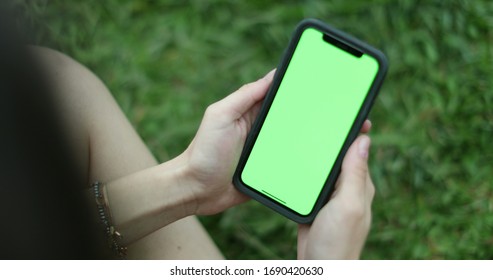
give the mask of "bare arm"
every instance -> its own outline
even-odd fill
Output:
[[[253,83],[247,85],[220,101],[210,106],[206,112],[198,133],[188,148],[183,154],[172,160],[162,164],[110,182],[108,186],[108,198],[117,228],[122,232],[125,242],[129,243],[141,237],[178,219],[191,215],[205,215],[218,213],[247,200],[245,196],[239,193],[232,185],[232,176],[247,134],[258,111],[260,104],[272,79],[273,71],[269,75]],[[134,189],[137,184],[140,189]]]
[[[131,125],[103,83],[89,70],[69,57],[56,51],[39,47],[30,47],[39,58],[53,86],[56,106],[79,170],[86,180],[87,186],[97,180],[108,184],[109,196],[113,196],[112,213],[125,228],[134,223],[134,218],[143,212],[128,216],[119,212],[127,207],[118,208],[119,197],[124,198],[123,203],[131,205],[131,201],[135,201],[135,208],[141,209],[139,198],[146,203],[146,198],[138,195],[151,194],[150,190],[155,179],[161,177],[160,191],[169,190],[169,194],[162,192],[163,196],[175,199],[170,194],[178,194],[170,190],[175,189],[179,184],[163,182],[167,180],[173,181],[174,175],[164,176],[163,171],[174,164],[159,165]],[[151,226],[141,231],[128,233],[124,241],[131,241],[128,249],[129,258],[150,259],[217,259],[223,257],[205,230],[195,217],[191,216],[184,218],[181,210],[169,210],[172,205],[161,205],[158,207],[169,214],[164,221],[155,222],[153,210],[149,222],[144,223]],[[156,224],[164,225],[176,219],[176,221],[157,230]]]

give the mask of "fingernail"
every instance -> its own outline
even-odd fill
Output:
[[[358,144],[358,151],[361,157],[365,159],[368,158],[370,143],[370,138],[367,136],[362,136]]]
[[[276,68],[273,69],[264,76],[263,79],[270,79],[274,74],[276,70]]]

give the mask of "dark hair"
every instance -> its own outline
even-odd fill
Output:
[[[83,198],[86,192],[84,180],[77,174],[73,159],[68,151],[63,132],[60,128],[50,93],[50,87],[43,75],[42,67],[20,39],[5,7],[0,7],[0,126],[0,218],[2,224],[0,232],[0,259],[98,259],[107,257],[103,239],[92,217],[91,206]]]

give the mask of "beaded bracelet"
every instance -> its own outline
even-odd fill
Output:
[[[122,236],[115,228],[112,221],[112,218],[108,204],[107,198],[105,194],[105,186],[103,183],[96,181],[91,186],[95,199],[98,211],[98,215],[100,219],[100,221],[104,227],[107,241],[110,248],[118,257],[124,259],[127,253],[127,248],[119,244],[119,242],[122,238]]]

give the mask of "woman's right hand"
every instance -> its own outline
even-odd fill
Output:
[[[298,236],[298,259],[355,259],[359,258],[368,234],[371,222],[371,204],[375,193],[375,189],[369,174],[367,162],[370,144],[370,138],[366,135],[360,135],[353,143],[347,152],[342,165],[341,172],[332,197],[320,211],[311,225],[299,225]],[[371,125],[370,121],[366,121],[362,129],[363,133],[369,132]]]

